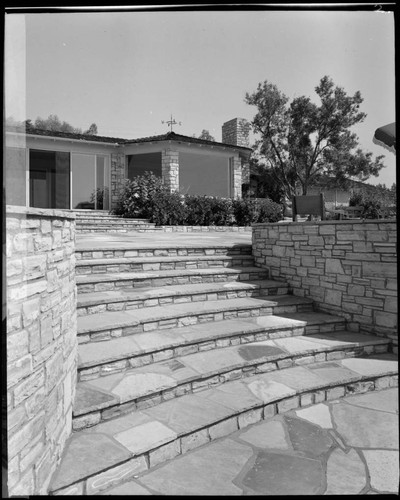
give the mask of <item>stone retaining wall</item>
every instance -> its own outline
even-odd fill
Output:
[[[342,316],[347,320],[349,330],[374,334],[392,339],[394,351],[397,352],[398,339],[397,326],[397,232],[395,220],[373,220],[369,221],[324,221],[318,222],[254,224],[253,229],[253,253],[256,265],[269,269],[271,279],[279,279],[287,281],[294,295],[303,296],[313,299],[318,309]]]
[[[172,226],[165,225],[161,226],[156,226],[162,228],[164,232],[252,232],[252,226],[188,226],[182,225]]]
[[[60,460],[64,445],[72,430],[72,406],[75,394],[77,371],[77,336],[76,313],[75,253],[75,214],[57,210],[48,210],[6,206],[7,331],[7,357],[8,425],[7,429],[8,447],[8,496],[46,495],[50,479]]]

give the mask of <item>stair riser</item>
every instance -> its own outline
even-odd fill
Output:
[[[182,262],[178,261],[172,262],[159,262],[155,261],[151,263],[145,262],[133,262],[129,263],[113,264],[111,258],[109,264],[98,264],[94,263],[90,265],[80,265],[78,260],[76,267],[76,275],[99,274],[118,272],[151,271],[176,270],[195,269],[208,269],[214,267],[224,267],[228,268],[243,267],[254,267],[254,261],[252,257],[243,258],[239,258],[220,260],[189,260]]]
[[[267,307],[259,307],[227,310],[220,312],[213,312],[194,314],[166,319],[157,320],[149,322],[143,322],[133,326],[126,326],[103,330],[98,330],[86,333],[87,332],[78,333],[78,343],[85,343],[93,341],[103,341],[118,337],[157,330],[159,330],[184,327],[201,323],[208,323],[231,319],[238,319],[272,315],[273,306]]]
[[[193,343],[171,345],[167,348],[160,351],[152,351],[148,350],[140,355],[132,356],[126,355],[126,357],[110,362],[83,367],[78,367],[78,381],[89,381],[112,373],[123,372],[130,369],[139,367],[182,356],[199,352],[223,348],[237,345],[263,341],[265,340],[307,335],[305,327],[287,327],[289,328],[272,329],[267,331],[263,331],[230,335],[210,340],[210,339]],[[386,346],[383,348],[378,345],[375,351],[366,346],[365,353],[367,354],[371,352],[386,352]],[[338,331],[337,325],[332,325],[330,331]]]
[[[266,308],[250,309],[229,311],[187,316],[183,317],[144,323],[133,326],[118,327],[113,329],[102,330],[98,330],[91,332],[86,332],[78,333],[78,343],[81,344],[91,342],[105,341],[124,336],[150,331],[177,328],[203,323],[207,323],[225,320],[226,319],[241,319],[254,317],[265,316],[273,314],[273,306]],[[328,333],[334,331],[341,331],[345,329],[345,321],[341,322],[335,322],[312,325],[306,325],[302,333],[297,334],[311,335],[319,333]],[[264,340],[270,338],[278,338],[289,335],[274,331],[275,333],[270,332],[265,334],[266,336],[258,340]],[[266,331],[260,329],[261,333]]]
[[[141,257],[155,257],[196,256],[234,256],[251,255],[252,253],[251,245],[246,245],[235,248],[229,247],[221,247],[217,248],[213,247],[195,248],[173,248],[153,249],[149,248],[139,249],[114,249],[76,250],[75,255],[77,260],[84,259],[122,258]]]
[[[76,232],[80,234],[103,233],[117,233],[138,232],[155,232],[160,231],[156,228],[149,228],[135,227],[125,228],[127,227],[121,228],[105,228],[98,227],[89,229],[77,228]]]
[[[95,425],[101,422],[117,417],[134,410],[139,411],[159,404],[165,401],[188,394],[195,393],[219,386],[227,382],[273,371],[289,368],[293,366],[302,366],[320,362],[351,357],[360,357],[368,353],[377,353],[387,352],[388,346],[380,345],[372,346],[345,348],[312,354],[305,354],[289,356],[262,361],[258,360],[249,364],[212,375],[185,383],[166,389],[129,400],[125,400],[118,404],[80,415],[73,416],[73,429],[78,430]],[[355,374],[354,381],[361,377]],[[321,387],[328,383],[322,380]]]
[[[193,302],[199,302],[215,300],[222,300],[238,298],[249,298],[266,297],[270,295],[287,295],[287,287],[279,288],[266,288],[246,290],[233,290],[221,292],[215,292],[173,296],[167,296],[151,298],[147,298],[140,300],[130,300],[114,302],[111,301],[103,304],[96,304],[92,305],[78,306],[77,310],[78,316],[82,316],[110,311],[114,312],[119,311],[139,309],[145,307],[161,306]],[[285,312],[294,312],[288,308]],[[311,305],[309,308],[303,310],[311,310]]]
[[[134,224],[138,225],[143,224],[152,224],[149,220],[141,219],[143,220],[137,219],[109,218],[103,217],[90,217],[92,218],[84,217],[77,217],[76,220],[77,225],[92,225],[96,224],[107,225],[120,224],[118,225],[129,224]]]
[[[210,275],[196,275],[180,276],[162,277],[122,280],[114,280],[105,282],[81,283],[77,283],[77,289],[78,293],[119,290],[124,289],[130,289],[140,287],[159,287],[173,285],[200,284],[201,283],[221,283],[231,281],[255,281],[268,279],[268,271],[259,271],[261,272],[220,274]]]

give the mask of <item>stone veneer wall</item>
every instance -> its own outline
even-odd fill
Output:
[[[254,224],[253,229],[253,253],[256,265],[269,269],[271,279],[280,279],[288,282],[295,295],[308,297],[314,300],[318,309],[345,317],[351,330],[392,338],[395,353],[398,345],[397,320],[397,232],[395,220],[385,220],[357,221],[323,221],[319,222]]]
[[[222,142],[228,144],[240,146],[245,147],[249,147],[249,138],[250,126],[249,122],[245,119],[241,118],[235,118],[230,120],[222,125]]]
[[[125,154],[117,153],[113,153],[111,156],[111,209],[115,208],[121,190],[127,177],[125,162]]]
[[[233,177],[232,181],[233,187],[233,198],[238,199],[242,198],[242,163],[240,158],[233,157],[233,173],[232,171]]]
[[[52,475],[59,463],[65,442],[72,430],[72,406],[75,395],[77,372],[77,344],[75,262],[75,215],[69,211],[49,210],[6,206],[7,330],[7,385],[8,399],[7,424],[8,454],[8,494],[12,496],[45,495]]]
[[[179,152],[171,149],[167,149],[162,151],[162,174],[163,184],[168,188],[171,193],[179,191]]]

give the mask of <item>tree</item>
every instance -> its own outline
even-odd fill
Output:
[[[61,121],[57,115],[50,114],[48,118],[44,119],[38,116],[33,124],[32,120],[28,119],[24,121],[19,121],[15,120],[12,116],[6,118],[6,125],[13,128],[21,130],[27,130],[40,129],[44,130],[66,132],[78,134],[82,134],[82,129],[74,127],[65,121],[61,122]],[[92,135],[97,135],[97,125],[94,123],[92,123],[88,130],[84,131],[83,134]]]
[[[97,135],[98,131],[97,126],[95,123],[92,123],[89,128],[89,129],[83,132],[84,134],[91,135]]]
[[[210,134],[208,130],[204,129],[203,129],[201,133],[198,137],[198,138],[203,140],[214,141],[215,143],[215,138]]]
[[[350,131],[351,127],[363,121],[367,115],[359,110],[363,100],[359,91],[352,96],[348,96],[342,87],[336,86],[328,76],[323,76],[315,90],[321,102],[318,107],[307,96],[295,97],[290,104],[288,97],[278,90],[277,86],[267,81],[259,84],[257,89],[253,94],[246,93],[245,98],[246,103],[257,107],[258,111],[251,123],[254,132],[260,136],[255,145],[256,152],[277,181],[282,185],[286,195],[291,198],[299,187],[303,194],[307,194],[308,187],[319,180],[323,175],[335,177],[337,186],[345,187],[347,178],[354,177],[364,182],[372,175],[376,176],[384,166],[382,162],[383,154],[372,161],[372,153],[362,151],[358,146],[358,136]]]

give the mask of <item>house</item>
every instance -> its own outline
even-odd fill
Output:
[[[373,185],[351,179],[347,179],[346,183],[346,187],[336,187],[334,178],[324,177],[320,182],[309,187],[307,194],[311,195],[320,193],[324,193],[325,205],[327,209],[334,209],[340,206],[349,206],[350,199],[353,194],[361,192],[367,193],[372,195],[376,193],[376,187]]]
[[[87,208],[108,210],[114,208],[125,179],[130,179],[149,171],[160,177],[171,192],[178,191],[185,194],[240,198],[242,194],[242,185],[248,178],[248,160],[252,151],[248,144],[248,124],[245,119],[235,118],[222,125],[222,142],[204,140],[171,132],[165,134],[137,139],[127,139],[30,129],[22,131],[6,129],[6,163],[5,182],[6,204],[40,208],[68,209]]]

